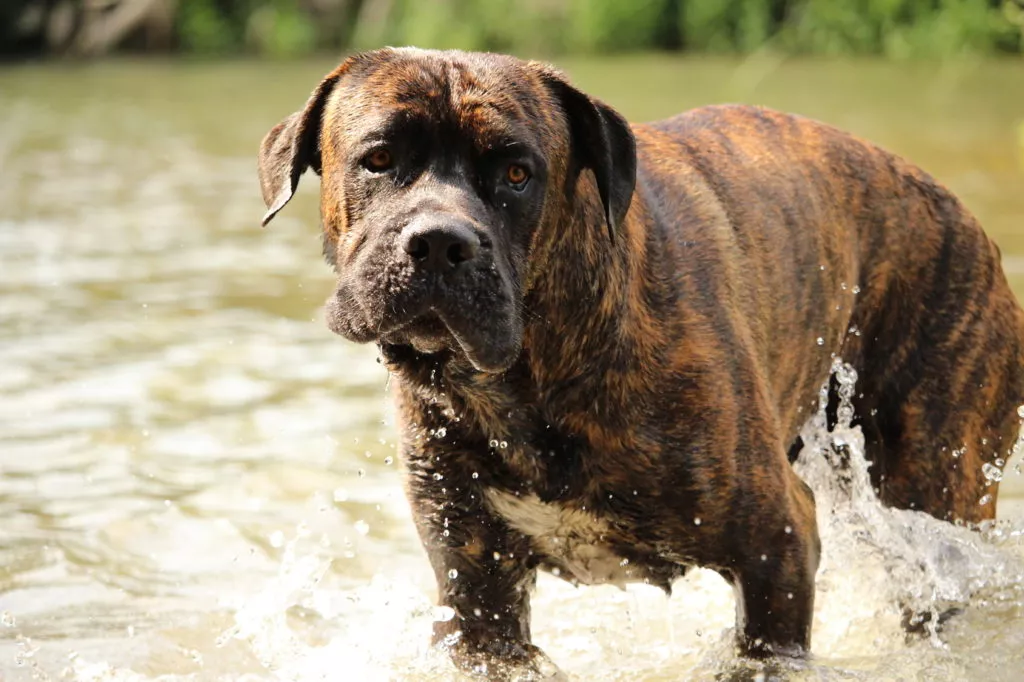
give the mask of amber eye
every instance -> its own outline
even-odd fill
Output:
[[[392,156],[389,150],[381,148],[371,152],[365,157],[363,162],[365,167],[372,172],[383,172],[391,168],[392,164]]]
[[[517,164],[512,164],[507,168],[506,175],[506,181],[516,189],[522,189],[530,178],[529,173],[525,167]]]

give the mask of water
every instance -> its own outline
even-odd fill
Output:
[[[385,376],[371,348],[354,347],[330,335],[320,318],[320,305],[331,289],[330,270],[319,260],[315,180],[307,177],[295,202],[264,231],[253,158],[262,133],[301,103],[331,62],[277,64],[160,62],[30,66],[0,71],[0,578],[0,680],[451,680],[445,659],[426,647],[431,621],[452,616],[432,605],[433,580],[402,497]],[[575,588],[542,576],[534,607],[535,640],[576,680],[672,680],[763,676],[795,680],[1016,680],[1024,667],[1023,484],[1012,461],[1001,470],[1000,524],[981,535],[877,505],[866,486],[856,430],[838,430],[853,456],[852,486],[838,487],[817,452],[823,436],[811,422],[801,472],[816,488],[824,549],[814,630],[815,657],[798,669],[747,670],[731,655],[732,593],[715,574],[698,570],[679,583],[671,600],[652,588]],[[941,66],[644,58],[565,63],[581,85],[642,121],[706,102],[751,101],[808,114],[852,130],[912,157],[954,188],[1000,242],[1012,284],[1024,293],[1024,150],[1018,142],[1024,107],[1024,63],[965,63]],[[967,598],[970,606],[942,632],[907,640],[900,626],[900,603],[937,611]]]

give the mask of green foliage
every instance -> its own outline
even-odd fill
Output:
[[[267,56],[284,57],[309,53],[317,48],[317,36],[312,16],[290,0],[251,0],[239,2],[211,0],[179,0],[178,27],[181,44],[186,50],[202,54],[219,54],[238,51],[247,48]]]
[[[626,2],[619,0],[570,0],[568,8],[568,47],[573,50],[585,52],[635,50],[658,46],[662,27],[666,18],[671,22],[675,3],[670,0],[633,0]]]
[[[503,3],[478,0],[390,0],[386,3],[367,0],[354,34],[353,45],[357,50],[386,45],[414,45],[448,49],[536,52],[560,51],[564,47],[565,3],[548,0],[520,0],[514,7]]]
[[[238,28],[230,21],[230,17],[224,15],[214,0],[181,0],[178,17],[178,30],[183,47],[189,51],[206,54],[223,53],[236,49],[239,45]]]
[[[935,57],[1002,52],[1020,53],[1024,47],[1024,0],[517,0],[511,3],[498,0],[162,0],[175,9],[177,43],[185,52],[220,54],[247,51],[282,58],[327,49],[338,51],[370,48],[388,44],[514,52],[527,55],[548,55],[561,52],[603,53],[646,50],[683,50],[716,53],[746,53],[766,49],[787,53],[832,55],[869,54],[898,58]],[[0,39],[8,45],[39,46],[18,49],[44,49],[45,18],[53,3],[48,0],[0,0]]]
[[[708,52],[748,52],[759,48],[771,38],[774,29],[773,12],[778,4],[765,0],[682,0],[679,16],[683,44],[687,49]]]
[[[990,2],[986,0],[827,0],[804,0],[793,6],[794,13],[783,31],[782,46],[790,51],[824,54],[881,54],[892,57],[932,57],[970,53],[984,53],[1014,46],[1014,33],[1019,38],[1020,29],[1012,24],[1001,9],[1002,2]]]
[[[276,57],[298,56],[312,51],[315,47],[317,39],[315,28],[310,17],[298,11],[293,3],[278,2],[257,7],[247,18],[246,27],[246,43],[260,53]]]

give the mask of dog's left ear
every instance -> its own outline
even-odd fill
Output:
[[[594,174],[604,210],[609,236],[614,243],[617,227],[623,222],[630,205],[636,181],[636,148],[635,139],[628,123],[620,114],[606,104],[588,96],[571,85],[558,73],[547,67],[541,67],[541,76],[546,85],[556,96],[570,123],[573,154],[582,168],[589,168]]]
[[[258,173],[264,202],[268,210],[262,220],[263,227],[288,203],[297,188],[300,178],[307,168],[311,168],[319,175],[321,171],[320,139],[321,121],[327,100],[337,82],[346,73],[353,61],[351,57],[321,81],[308,100],[304,108],[290,115],[269,131],[261,142],[258,163]]]

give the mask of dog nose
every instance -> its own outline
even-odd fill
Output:
[[[403,229],[401,240],[403,250],[411,256],[415,262],[427,271],[442,273],[452,271],[471,261],[476,257],[480,247],[480,240],[470,226],[462,222],[414,223]]]

